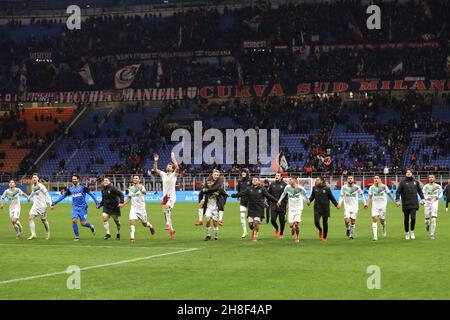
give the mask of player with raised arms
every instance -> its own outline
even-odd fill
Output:
[[[28,240],[36,239],[36,226],[34,220],[36,216],[39,216],[43,224],[46,231],[46,239],[49,240],[50,238],[50,228],[49,223],[47,219],[47,208],[49,203],[50,205],[52,201],[47,189],[43,184],[39,182],[38,174],[34,173],[32,177],[32,183],[31,187],[32,191],[28,198],[30,199],[33,198],[33,204],[29,213],[29,222],[30,230],[31,234]]]
[[[95,235],[95,226],[87,222],[88,210],[88,205],[86,201],[86,194],[88,194],[94,201],[96,205],[96,208],[99,208],[99,203],[95,197],[91,192],[86,186],[80,185],[80,177],[77,175],[72,175],[72,186],[67,189],[57,200],[52,203],[50,208],[53,210],[56,204],[57,204],[67,197],[72,195],[72,213],[71,213],[73,232],[74,230],[75,237],[74,241],[80,241],[78,225],[78,220],[80,220],[81,227],[82,226],[90,229],[93,235]]]
[[[121,207],[125,206],[129,202],[131,202],[131,207],[129,215],[130,227],[130,242],[133,243],[135,242],[135,226],[138,219],[144,227],[149,229],[151,235],[155,235],[155,230],[152,224],[148,221],[146,209],[145,198],[147,192],[144,185],[141,184],[140,177],[137,175],[133,175],[133,184],[126,190],[127,199],[125,199],[124,203],[118,205]]]
[[[1,210],[4,206],[5,200],[9,200],[9,210],[10,220],[16,232],[17,239],[21,239],[23,234],[23,228],[19,220],[21,211],[20,196],[24,196],[24,197],[28,198],[28,195],[19,188],[17,188],[15,180],[9,180],[9,188],[4,191],[2,195],[0,205]]]
[[[166,172],[162,171],[158,167],[159,154],[154,154],[154,163],[153,168],[156,174],[160,175],[162,180],[163,192],[163,200],[161,203],[164,207],[164,213],[166,221],[166,230],[170,230],[170,239],[174,239],[175,230],[172,222],[171,211],[175,205],[176,199],[176,184],[179,171],[179,167],[174,154],[172,151],[171,156],[172,162],[169,162],[166,167]]]
[[[240,204],[239,209],[240,207],[240,220],[243,231],[243,233],[241,237],[244,238],[247,236],[246,215],[248,207],[248,199],[246,195],[243,196],[238,198]],[[238,193],[241,192],[245,194],[246,189],[251,186],[251,182],[249,176],[249,170],[247,169],[242,169],[240,173],[241,179],[238,181],[236,189]]]
[[[387,236],[386,222],[387,200],[386,196],[389,196],[390,198],[398,207],[400,204],[396,202],[394,197],[387,186],[381,183],[381,180],[379,176],[374,176],[374,184],[370,186],[368,196],[368,200],[367,205],[372,204],[372,209],[371,213],[372,217],[372,226],[373,240],[376,241],[378,240],[378,221],[380,221],[382,228],[383,237]]]

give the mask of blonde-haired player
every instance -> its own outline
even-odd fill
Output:
[[[435,239],[435,233],[437,221],[438,211],[438,206],[439,200],[442,195],[443,191],[442,187],[436,183],[436,179],[434,175],[430,174],[428,180],[430,181],[424,185],[423,190],[422,189],[425,199],[424,208],[424,212],[426,228],[427,232],[430,232],[430,239],[433,240]]]
[[[47,219],[47,208],[49,203],[51,206],[52,201],[47,189],[43,184],[39,182],[38,174],[34,173],[32,177],[32,186],[31,184],[32,191],[28,198],[29,201],[33,197],[33,204],[30,210],[29,215],[29,222],[30,230],[31,234],[28,240],[36,239],[36,226],[34,220],[36,216],[39,216],[43,224],[46,231],[46,239],[49,240],[50,238],[50,230],[49,223]]]
[[[372,224],[373,240],[376,241],[378,240],[378,219],[382,226],[383,237],[386,237],[387,233],[386,228],[386,216],[387,200],[386,195],[388,195],[395,204],[399,207],[399,203],[396,202],[394,197],[387,186],[381,183],[381,180],[379,176],[374,176],[374,184],[369,188],[369,192],[368,205],[372,202]]]
[[[20,202],[20,195],[24,196],[28,199],[28,195],[21,190],[22,189],[16,187],[16,182],[13,180],[9,180],[9,188],[4,191],[1,198],[0,205],[1,210],[4,206],[5,199],[9,201],[9,208],[10,220],[16,232],[16,236],[19,240],[23,234],[23,228],[19,220],[20,216],[21,207]]]
[[[295,242],[298,243],[299,241],[299,225],[301,221],[301,217],[303,209],[303,199],[307,197],[306,191],[303,187],[299,185],[297,178],[292,175],[289,180],[289,184],[285,187],[277,203],[277,206],[280,206],[282,201],[287,194],[288,196],[288,222],[291,229],[291,234],[294,235],[295,233]]]
[[[166,221],[166,230],[170,230],[170,239],[173,239],[175,232],[172,221],[171,212],[173,208],[176,201],[176,183],[179,170],[179,167],[174,154],[173,151],[171,155],[172,162],[168,163],[166,168],[166,172],[159,170],[157,163],[159,159],[159,154],[154,154],[154,165],[153,167],[156,174],[160,175],[162,180],[163,192],[163,200],[161,204],[164,206],[164,213]]]
[[[151,235],[155,235],[155,230],[152,224],[148,220],[146,211],[145,196],[147,191],[140,181],[140,177],[137,175],[133,175],[133,185],[129,187],[126,193],[129,197],[121,204],[119,204],[119,207],[123,207],[129,202],[131,201],[131,207],[129,215],[130,225],[130,242],[135,243],[135,227],[137,220],[140,220],[143,226],[144,227],[149,229]]]

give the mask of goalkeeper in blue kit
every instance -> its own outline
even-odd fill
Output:
[[[96,203],[96,208],[99,208],[99,203],[97,200],[87,187],[79,184],[80,178],[78,175],[73,175],[72,180],[73,186],[69,187],[65,193],[58,199],[52,203],[50,208],[53,209],[56,204],[60,202],[68,196],[72,196],[72,224],[73,230],[75,234],[75,241],[79,241],[78,219],[80,220],[80,224],[84,227],[90,228],[93,235],[95,235],[95,230],[94,226],[87,221],[87,211],[88,205],[85,198],[87,193]]]

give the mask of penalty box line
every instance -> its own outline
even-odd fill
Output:
[[[160,257],[173,255],[190,252],[197,251],[199,248],[191,248],[187,249],[178,251],[159,254],[144,257],[125,260],[109,263],[91,266],[80,268],[80,271],[84,271],[89,270],[109,267],[124,264],[138,262]],[[44,274],[21,278],[12,279],[3,281],[0,281],[0,285],[32,280],[49,277],[60,275],[67,274],[67,271],[60,271],[62,272],[57,272]]]

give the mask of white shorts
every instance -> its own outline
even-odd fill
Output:
[[[247,207],[240,205],[240,212],[247,212]]]
[[[35,217],[38,216],[42,219],[42,220],[47,218],[47,207],[37,208],[39,207],[32,206],[32,207],[29,214]]]
[[[205,217],[207,218],[211,218],[211,216],[214,221],[219,221],[219,215],[218,210],[211,210],[208,208],[207,208],[205,213]]]
[[[426,219],[427,219],[431,217],[437,217],[438,215],[438,206],[433,205],[429,206],[425,205],[424,210],[424,214]]]
[[[13,209],[12,210],[10,209],[9,211],[11,221],[13,219],[19,219],[20,215],[20,210],[21,212],[20,208],[15,208]]]
[[[344,216],[346,219],[351,218],[349,219],[355,220],[357,219],[358,211],[352,211],[348,210],[350,211],[345,210],[344,215]]]
[[[296,222],[301,222],[302,211],[296,208],[291,210],[291,208],[289,208],[288,213],[288,223],[291,224],[295,223]]]
[[[372,217],[377,216],[378,216],[383,220],[387,219],[386,218],[386,207],[378,207],[372,206]]]
[[[130,210],[129,219],[130,220],[139,220],[143,223],[147,223],[147,214],[145,210],[139,211],[138,211],[133,208]]]
[[[248,222],[251,223],[256,222],[261,223],[261,218],[259,217],[248,217]]]

